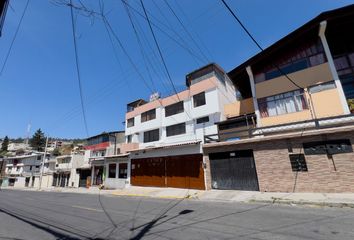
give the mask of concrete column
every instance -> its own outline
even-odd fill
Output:
[[[246,69],[247,73],[249,77],[251,89],[253,102],[254,107],[256,116],[257,116],[257,127],[261,127],[261,118],[258,106],[258,101],[257,101],[255,85],[253,72],[252,71],[251,66],[247,66]]]
[[[119,163],[117,160],[116,165],[116,174],[115,178],[117,179],[119,176]]]
[[[91,186],[94,185],[94,165],[92,165],[91,178]]]
[[[350,112],[346,99],[342,86],[342,85],[335,67],[332,55],[327,41],[325,35],[326,27],[327,25],[327,21],[322,21],[320,24],[319,32],[319,36],[320,38],[325,52],[333,79],[338,90],[339,95],[340,99],[343,109],[344,114],[350,114]]]
[[[126,179],[129,185],[130,185],[131,181],[130,182],[131,176],[131,160],[129,156],[127,163],[127,179]]]

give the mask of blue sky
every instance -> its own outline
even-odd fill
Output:
[[[70,14],[70,8],[53,4],[54,0],[31,0],[4,71],[0,78],[1,113],[0,118],[0,136],[22,137],[26,135],[27,124],[31,124],[31,135],[36,129],[41,128],[52,137],[65,137],[69,138],[86,137],[80,106],[80,98],[76,73]],[[219,0],[168,0],[170,5],[183,22],[196,41],[201,51],[196,46],[178,22],[163,0],[144,0],[153,22],[188,49],[187,51],[160,31],[154,28],[173,81],[178,90],[183,88],[186,74],[204,65],[209,61],[215,62],[228,71],[254,55],[259,51],[237,24]],[[78,48],[84,100],[86,110],[89,136],[105,131],[125,129],[123,124],[127,103],[139,98],[148,99],[151,92],[144,84],[114,39],[112,48],[105,26],[99,18],[91,18],[78,14],[76,19]],[[264,48],[268,46],[324,11],[352,4],[354,1],[338,0],[301,0],[293,1],[271,0],[253,0],[243,1],[229,0],[227,1]],[[147,24],[143,19],[133,12],[133,20],[142,28],[138,28],[140,38],[145,37],[142,44],[147,58],[153,63],[155,71],[150,68],[152,83],[148,75],[140,49],[122,2],[118,0],[103,0],[107,18],[137,67],[150,86],[165,95],[173,92],[164,71]],[[4,60],[27,0],[14,0],[6,15],[2,38],[0,36],[0,66]],[[87,7],[99,11],[98,0],[82,0]],[[133,7],[142,12],[139,0],[130,0]],[[203,52],[207,59],[201,57]]]

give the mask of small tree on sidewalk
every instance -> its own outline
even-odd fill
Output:
[[[30,140],[30,146],[34,149],[38,151],[43,151],[44,149],[46,140],[44,134],[41,129],[38,129],[34,134],[32,138]]]

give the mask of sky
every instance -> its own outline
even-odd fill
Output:
[[[148,100],[152,92],[159,92],[163,97],[173,93],[173,88],[170,83],[155,44],[148,24],[138,13],[144,14],[139,0],[129,0],[128,12],[121,0],[103,0],[103,11],[109,24],[112,28],[113,33],[99,15],[90,15],[82,11],[74,11],[74,18],[84,106],[87,120],[88,133],[85,129],[80,102],[79,86],[77,77],[70,10],[68,6],[54,3],[67,0],[30,0],[28,7],[3,72],[0,76],[0,139],[6,135],[14,138],[27,136],[27,128],[30,123],[30,136],[40,127],[49,137],[74,138],[85,138],[105,131],[124,130],[126,104],[140,98]],[[242,63],[259,51],[226,9],[220,0],[167,0],[168,5],[162,0],[144,0],[145,7],[152,22],[152,26],[172,80],[178,91],[185,87],[185,75],[211,62],[215,62],[228,71]],[[267,47],[324,11],[330,10],[354,3],[347,0],[300,0],[294,1],[272,0],[226,0],[230,6],[262,46]],[[0,67],[4,64],[5,57],[12,41],[27,0],[11,0],[0,39]],[[81,0],[87,9],[100,12],[99,0]],[[128,16],[129,11],[140,40],[140,45]],[[125,51],[120,47],[117,38],[121,41]],[[78,2],[73,0],[74,5],[79,6]]]

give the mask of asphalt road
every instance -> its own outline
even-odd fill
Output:
[[[179,200],[124,197],[105,195],[41,192],[6,190],[0,190],[0,239],[123,239],[280,239],[342,239],[354,240],[354,209],[316,208],[273,205],[205,202],[190,200]]]

